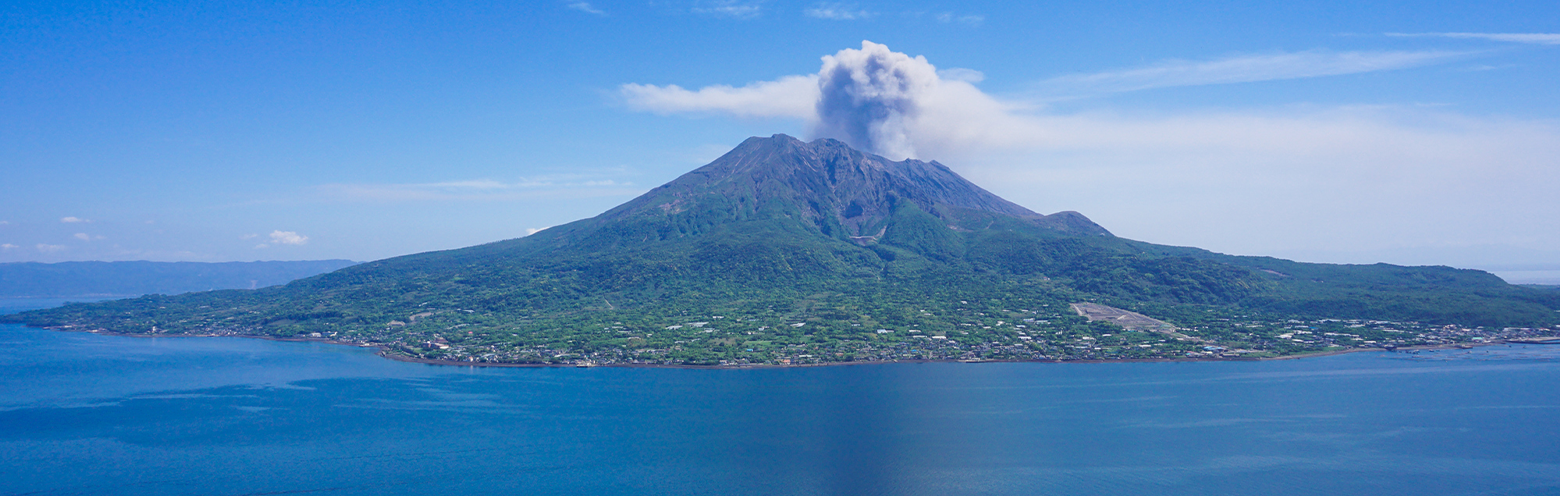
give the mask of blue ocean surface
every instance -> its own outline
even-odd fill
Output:
[[[1560,346],[1523,345],[1414,353],[1366,353],[1266,362],[1051,364],[898,364],[742,370],[619,368],[468,368],[394,362],[357,347],[230,338],[130,338],[3,326],[0,340],[0,494],[134,494],[249,495],[292,494],[515,494],[1208,495],[1560,495]],[[0,302],[0,312],[57,302]]]

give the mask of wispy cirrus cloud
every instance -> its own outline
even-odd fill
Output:
[[[835,20],[854,20],[867,19],[874,16],[874,13],[867,11],[856,6],[838,3],[821,3],[802,11],[806,16],[820,19]]]
[[[86,219],[80,218],[72,216],[68,216],[60,219],[60,223],[90,223],[93,221]]]
[[[1384,33],[1390,37],[1433,37],[1467,39],[1479,39],[1493,41],[1534,44],[1555,45],[1560,45],[1560,33],[1481,33],[1459,32],[1443,32],[1441,33]]]
[[[1039,85],[1042,92],[1060,96],[1136,91],[1157,88],[1241,83],[1332,76],[1404,69],[1441,63],[1467,56],[1470,52],[1444,51],[1362,51],[1344,52],[1307,51],[1254,55],[1243,55],[1204,61],[1170,60],[1144,67],[1087,74],[1066,75],[1042,81]]]
[[[567,4],[567,8],[587,13],[605,16],[606,12],[594,6],[588,2],[582,1],[575,1]]]
[[[986,16],[977,14],[958,14],[951,12],[943,12],[935,15],[934,17],[938,22],[946,24],[954,23],[969,26],[980,26],[984,21]]]
[[[762,1],[721,0],[708,0],[692,8],[691,12],[725,18],[740,19],[750,19],[758,17],[762,14]]]

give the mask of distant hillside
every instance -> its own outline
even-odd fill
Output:
[[[251,289],[283,284],[294,280],[329,272],[356,264],[348,260],[324,260],[320,261],[279,261],[210,263],[188,262],[149,262],[143,261],[115,262],[11,263],[0,264],[0,297],[13,298],[22,297],[138,296],[148,294],[174,294],[221,289]]]

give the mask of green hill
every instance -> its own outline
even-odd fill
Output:
[[[527,363],[650,363],[735,364],[924,359],[1149,358],[1217,353],[1264,356],[1354,347],[1445,343],[1485,336],[1507,327],[1539,328],[1557,323],[1560,293],[1508,285],[1489,273],[1451,268],[1306,264],[1264,257],[1239,257],[1120,239],[1076,212],[1040,215],[985,191],[935,162],[889,161],[828,139],[807,143],[779,135],[749,140],[719,159],[596,217],[548,229],[525,238],[365,263],[281,286],[251,291],[221,291],[77,305],[7,317],[30,325],[131,333],[313,337],[380,345],[393,354],[440,360]],[[1135,310],[1182,327],[1178,335],[1131,331],[1078,316],[1067,305],[1085,300]]]

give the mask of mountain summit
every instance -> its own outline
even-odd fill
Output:
[[[749,139],[715,161],[597,216],[514,239],[461,249],[417,254],[371,262],[275,287],[146,297],[1,316],[36,326],[154,335],[236,335],[323,339],[379,346],[392,356],[445,361],[511,363],[627,363],[735,365],[915,359],[1176,358],[1228,349],[1264,356],[1355,347],[1445,343],[1493,336],[1473,326],[1544,326],[1559,321],[1560,293],[1512,286],[1487,273],[1446,267],[1352,266],[1299,263],[1264,257],[1238,257],[1118,238],[1075,211],[1041,215],[977,187],[937,162],[891,161],[824,138],[809,143],[779,135]]]
[[[826,235],[835,235],[842,229],[851,238],[879,238],[897,205],[904,201],[914,204],[920,210],[950,221],[969,216],[968,212],[982,212],[1027,220],[1040,227],[1081,235],[1109,235],[1108,231],[1075,212],[1041,215],[999,197],[962,178],[942,164],[911,159],[897,162],[853,149],[842,142],[824,138],[807,143],[779,133],[769,138],[752,137],[711,163],[601,215],[605,221],[640,216],[674,215],[700,204],[726,204],[736,217],[788,212],[782,205],[798,205],[805,219],[814,223]]]

